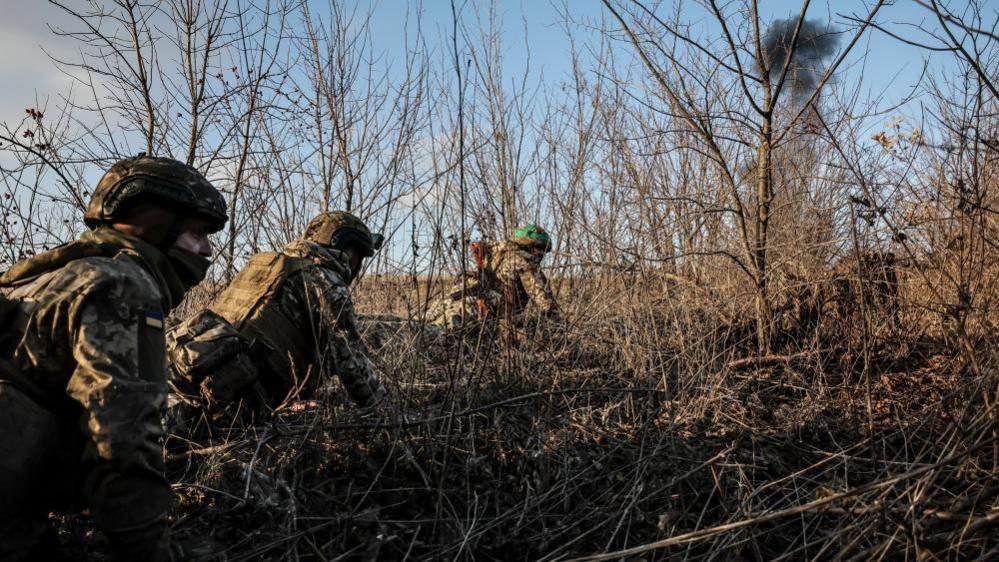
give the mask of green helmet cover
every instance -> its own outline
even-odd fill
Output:
[[[532,224],[524,224],[514,230],[511,241],[521,246],[536,247],[541,248],[546,252],[551,251],[552,247],[552,241],[549,233],[539,226]]]

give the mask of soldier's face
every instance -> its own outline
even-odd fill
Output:
[[[199,218],[190,218],[185,220],[181,228],[181,232],[174,244],[175,246],[199,255],[210,258],[213,252],[213,247],[210,240],[211,230],[211,225],[209,221]]]

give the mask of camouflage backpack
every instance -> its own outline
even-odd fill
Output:
[[[10,288],[29,283],[41,275],[60,268],[74,260],[95,256],[114,256],[118,250],[109,246],[85,241],[73,241],[16,263],[7,271],[0,275],[0,326],[4,326],[0,333],[0,380],[9,381],[39,404],[50,410],[58,410],[63,405],[58,401],[53,401],[43,389],[30,377],[21,372],[12,360],[15,349],[25,332],[34,304],[30,301],[19,301],[9,298],[3,289]]]
[[[17,262],[7,271],[0,275],[0,287],[22,285],[49,271],[61,268],[71,262],[80,259],[99,256],[111,257],[119,253],[119,248],[108,244],[102,244],[88,241],[78,240],[63,244],[45,252]]]

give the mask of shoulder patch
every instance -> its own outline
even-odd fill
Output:
[[[155,328],[162,329],[164,326],[164,317],[162,312],[154,310],[143,310],[142,313],[145,319],[145,325]]]

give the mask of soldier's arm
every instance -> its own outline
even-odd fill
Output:
[[[165,478],[160,440],[163,433],[159,418],[165,399],[166,382],[162,311],[159,302],[151,299],[158,292],[125,272],[105,276],[77,298],[70,308],[70,345],[77,365],[67,385],[67,394],[82,406],[81,428],[87,439],[84,452],[85,463],[91,466],[83,486],[83,493],[98,525],[108,536],[115,551],[125,557],[141,556],[153,560],[168,548],[168,513],[173,495]]]
[[[335,366],[337,374],[351,399],[361,407],[371,407],[380,402],[387,393],[367,356],[367,350],[359,332],[353,305],[349,292],[346,287],[332,278],[324,270],[320,270],[315,281],[317,296],[323,317],[320,328],[321,343]]]
[[[544,314],[554,314],[558,312],[557,302],[556,302],[547,279],[543,272],[539,268],[526,267],[520,270],[520,278],[522,285],[536,307]]]
[[[166,335],[167,354],[172,368],[173,384],[192,394],[202,393],[212,400],[236,400],[259,376],[254,355],[254,347],[229,322],[210,309],[204,309],[172,329]]]

